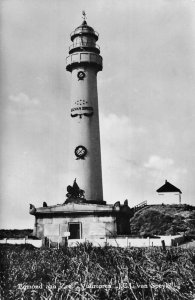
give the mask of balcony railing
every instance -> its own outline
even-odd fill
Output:
[[[69,51],[75,48],[83,48],[85,51],[85,48],[95,48],[99,50],[100,50],[100,49],[99,45],[95,44],[96,43],[84,42],[76,42],[78,43],[74,43],[69,47]]]
[[[100,70],[102,70],[102,57],[99,55],[94,53],[86,52],[79,52],[81,53],[76,53],[69,55],[66,59],[66,69],[70,71],[71,70],[73,65],[75,64],[88,63],[94,64],[99,67],[97,68]]]

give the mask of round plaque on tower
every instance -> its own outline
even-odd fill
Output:
[[[79,80],[83,80],[85,77],[86,76],[84,72],[83,71],[79,71],[77,75],[78,79]]]
[[[87,150],[84,146],[80,145],[76,147],[75,150],[75,154],[78,160],[79,159],[85,159],[85,158],[87,154]]]

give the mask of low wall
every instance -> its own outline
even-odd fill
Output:
[[[103,246],[107,245],[115,247],[124,247],[122,248],[131,247],[158,247],[162,246],[162,241],[166,242],[165,243],[165,246],[175,246],[180,245],[184,238],[183,236],[161,236],[158,238],[142,238],[120,237],[114,238],[90,239],[86,239],[74,240],[72,239],[68,240],[68,246],[73,247],[77,245],[79,243],[83,243],[87,241],[91,243],[95,246]]]
[[[26,238],[22,239],[5,239],[7,238],[0,240],[0,244],[31,244],[36,247],[41,247],[42,245],[42,240],[24,239]]]
[[[176,236],[161,236],[158,238],[138,238],[124,237],[108,238],[74,239],[69,239],[68,242],[68,246],[70,247],[74,247],[81,243],[83,243],[87,241],[91,243],[95,246],[99,246],[102,247],[106,245],[117,247],[127,248],[128,247],[158,247],[162,246],[162,241],[164,241],[166,246],[170,247],[171,246],[177,246],[181,244],[184,240],[184,236],[180,236],[178,235]],[[31,244],[36,247],[41,247],[43,242],[42,240],[24,239],[26,238],[22,239],[4,239],[0,240],[0,244]],[[56,237],[56,243],[59,244],[58,237]],[[49,247],[51,243],[51,240],[48,244]]]

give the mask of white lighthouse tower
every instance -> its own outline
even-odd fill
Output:
[[[35,217],[34,235],[43,239],[45,246],[48,239],[54,244],[59,243],[64,247],[65,237],[69,237],[70,243],[78,240],[87,239],[91,241],[98,238],[112,237],[118,234],[130,234],[130,229],[129,220],[132,215],[132,211],[128,206],[127,199],[122,206],[119,201],[114,204],[108,204],[103,199],[101,160],[99,122],[97,84],[97,73],[102,70],[102,58],[100,55],[100,50],[96,42],[98,39],[98,34],[92,27],[88,26],[84,18],[83,23],[72,32],[71,36],[72,44],[69,49],[66,68],[72,75],[72,82],[70,116],[70,131],[69,168],[68,172],[70,185],[74,181],[73,186],[69,185],[67,187],[66,200],[61,204],[49,205],[44,201],[42,207],[36,207],[31,203],[29,213]]]
[[[91,27],[86,22],[84,13],[84,22],[72,32],[70,36],[72,44],[69,48],[69,55],[66,60],[66,70],[72,73],[71,99],[70,118],[70,136],[69,159],[69,172],[71,183],[75,178],[78,185],[85,193],[85,199],[88,201],[101,204],[103,201],[102,176],[101,161],[100,140],[98,102],[97,81],[97,73],[102,70],[102,58],[100,55],[100,49],[96,42],[98,39],[98,33]]]

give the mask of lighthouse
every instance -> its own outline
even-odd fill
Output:
[[[67,188],[66,200],[63,199],[61,204],[48,205],[44,199],[43,206],[39,207],[30,204],[29,213],[35,216],[34,235],[39,238],[43,238],[43,245],[46,245],[49,239],[50,245],[58,243],[63,246],[67,237],[70,240],[69,245],[74,245],[74,242],[87,240],[91,241],[108,237],[124,234],[129,234],[130,230],[129,219],[133,211],[129,208],[127,200],[121,205],[119,200],[114,204],[108,204],[103,199],[102,178],[100,140],[98,103],[97,82],[97,73],[102,70],[102,58],[100,55],[100,47],[96,44],[99,36],[97,32],[87,24],[84,14],[84,20],[81,25],[74,30],[70,36],[72,43],[69,48],[69,55],[66,59],[66,70],[70,72],[72,77],[71,94],[69,116],[70,125],[69,146],[69,169],[67,170],[70,182]]]
[[[81,25],[74,30],[70,36],[72,43],[69,48],[69,55],[66,59],[66,70],[70,72],[72,77],[71,90],[71,103],[69,115],[70,121],[70,129],[68,162],[69,166],[68,170],[70,183],[76,178],[76,182],[80,188],[84,191],[84,196],[87,201],[98,203],[103,203],[102,175],[101,160],[100,139],[98,101],[97,80],[97,73],[102,70],[102,58],[100,55],[100,48],[96,43],[98,39],[99,35],[94,29],[87,24],[84,13],[84,20]]]

